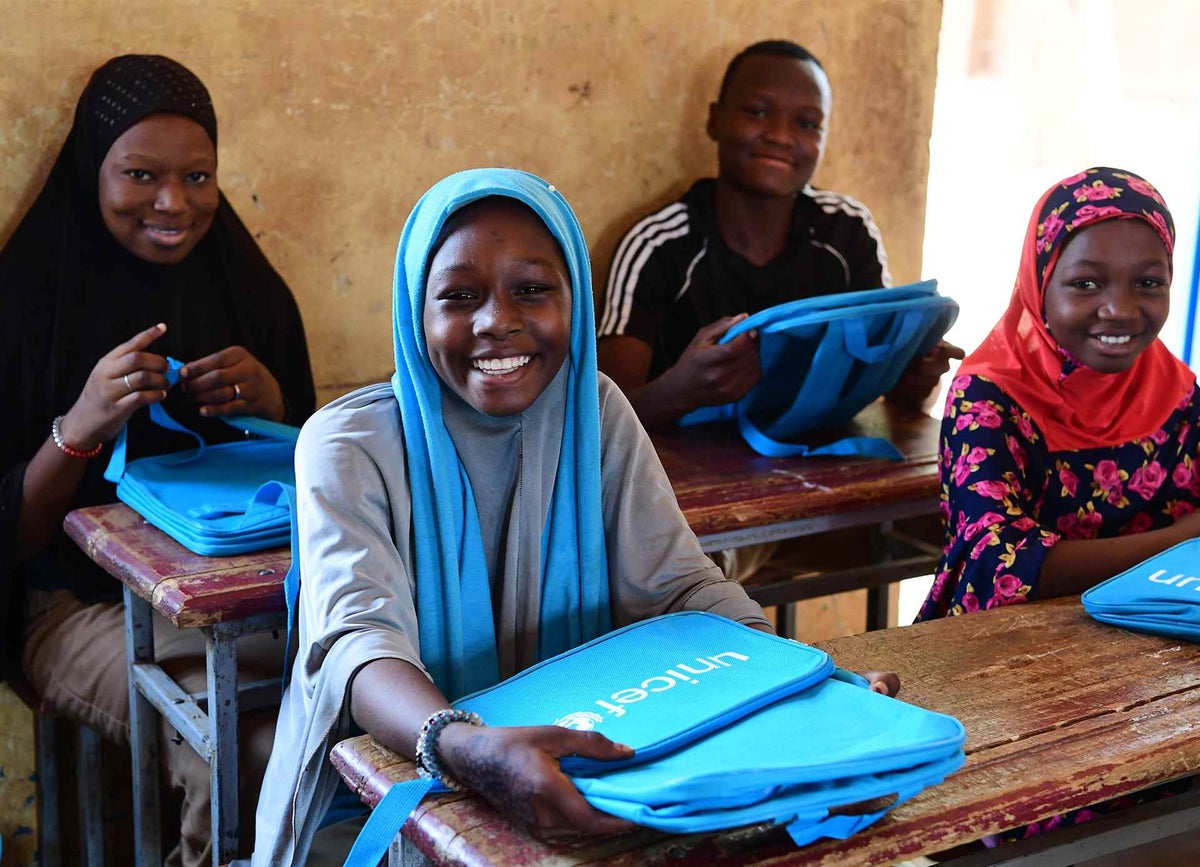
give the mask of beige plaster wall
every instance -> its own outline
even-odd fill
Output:
[[[181,60],[200,75],[213,93],[220,123],[220,182],[294,291],[305,316],[322,400],[390,373],[390,284],[395,244],[408,210],[422,191],[449,171],[486,164],[518,166],[544,175],[561,188],[579,212],[602,277],[615,240],[636,214],[680,194],[691,178],[715,170],[713,149],[702,132],[705,113],[727,59],[750,41],[779,36],[799,40],[824,60],[833,83],[835,104],[827,159],[816,182],[851,193],[871,206],[884,233],[897,281],[918,278],[940,7],[938,0],[669,0],[635,3],[552,0],[396,2],[349,0],[326,4],[255,0],[156,3],[143,0],[0,0],[0,30],[6,34],[0,69],[0,239],[7,236],[39,188],[70,123],[74,102],[91,68],[113,54],[130,51],[161,52]]]
[[[941,0],[340,0],[336,3],[292,3],[283,0],[0,0],[0,240],[6,239],[38,191],[69,127],[76,97],[94,66],[118,52],[157,52],[176,57],[197,72],[213,93],[220,123],[220,184],[290,285],[304,312],[321,401],[391,374],[390,287],[394,250],[407,210],[431,183],[456,169],[509,164],[541,174],[561,188],[579,212],[602,280],[613,245],[633,218],[685,190],[692,178],[715,171],[714,150],[702,131],[707,107],[725,65],[740,48],[761,38],[791,38],[808,46],[825,64],[835,89],[828,155],[817,183],[856,195],[872,208],[886,240],[897,282],[919,278]],[[7,731],[29,717],[3,708],[15,701],[0,690],[0,765],[9,781],[31,770],[32,736]],[[16,863],[10,834],[32,824],[25,788],[0,783],[0,831],[5,837],[5,864]]]

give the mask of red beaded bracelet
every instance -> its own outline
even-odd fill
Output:
[[[63,438],[60,427],[64,417],[60,415],[53,420],[51,434],[55,445],[68,456],[72,458],[87,460],[95,457],[101,453],[104,443],[100,442],[90,449],[86,450],[79,450],[67,444]]]

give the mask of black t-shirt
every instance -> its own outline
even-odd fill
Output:
[[[644,341],[654,349],[649,378],[654,379],[675,363],[700,328],[724,316],[754,312],[795,299],[890,286],[891,280],[881,236],[866,206],[840,193],[807,187],[796,198],[787,248],[769,263],[758,267],[728,247],[718,231],[715,209],[715,180],[703,178],[679,200],[639,220],[620,242],[610,268],[603,309],[598,321],[598,336],[628,335]]]

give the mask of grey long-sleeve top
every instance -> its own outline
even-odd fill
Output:
[[[255,865],[301,864],[338,780],[326,757],[330,748],[349,733],[349,684],[356,670],[380,657],[402,659],[424,670],[420,658],[413,561],[411,506],[399,410],[389,383],[357,390],[322,409],[305,425],[296,453],[303,576],[298,616],[299,652],[280,714],[275,745],[258,808]],[[706,610],[749,625],[766,623],[761,610],[736,582],[729,581],[703,552],[680,511],[671,486],[652,445],[623,394],[607,377],[600,375],[602,493],[613,627],[680,609]],[[517,585],[524,579],[505,570],[494,537],[507,532],[507,521],[480,515],[489,568],[504,577],[493,585],[496,635],[504,677],[534,662],[537,623],[522,621],[520,604],[505,604],[504,599],[529,594]],[[502,499],[511,468],[495,467]],[[477,489],[481,513],[490,495]]]

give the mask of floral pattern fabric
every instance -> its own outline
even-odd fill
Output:
[[[929,595],[916,619],[925,620],[1029,601],[1038,597],[1038,580],[1047,552],[1060,539],[1095,539],[1142,532],[1168,526],[1200,505],[1200,405],[1196,402],[1194,382],[1161,427],[1145,437],[1117,446],[1050,452],[1037,425],[1021,407],[987,377],[966,375],[954,379],[948,398],[940,438],[941,511],[946,530],[944,552]]]
[[[1200,405],[1196,400],[1194,383],[1160,428],[1143,438],[1112,447],[1050,452],[1039,430],[1024,409],[985,376],[956,377],[949,393],[940,438],[941,511],[946,529],[944,552],[930,593],[916,620],[921,621],[1037,599],[1038,579],[1047,552],[1060,539],[1095,539],[1142,532],[1167,526],[1200,505]],[[1061,825],[1075,825],[1129,806],[1190,791],[1195,778],[1187,778],[1036,822],[985,838],[988,847],[1038,835]]]

